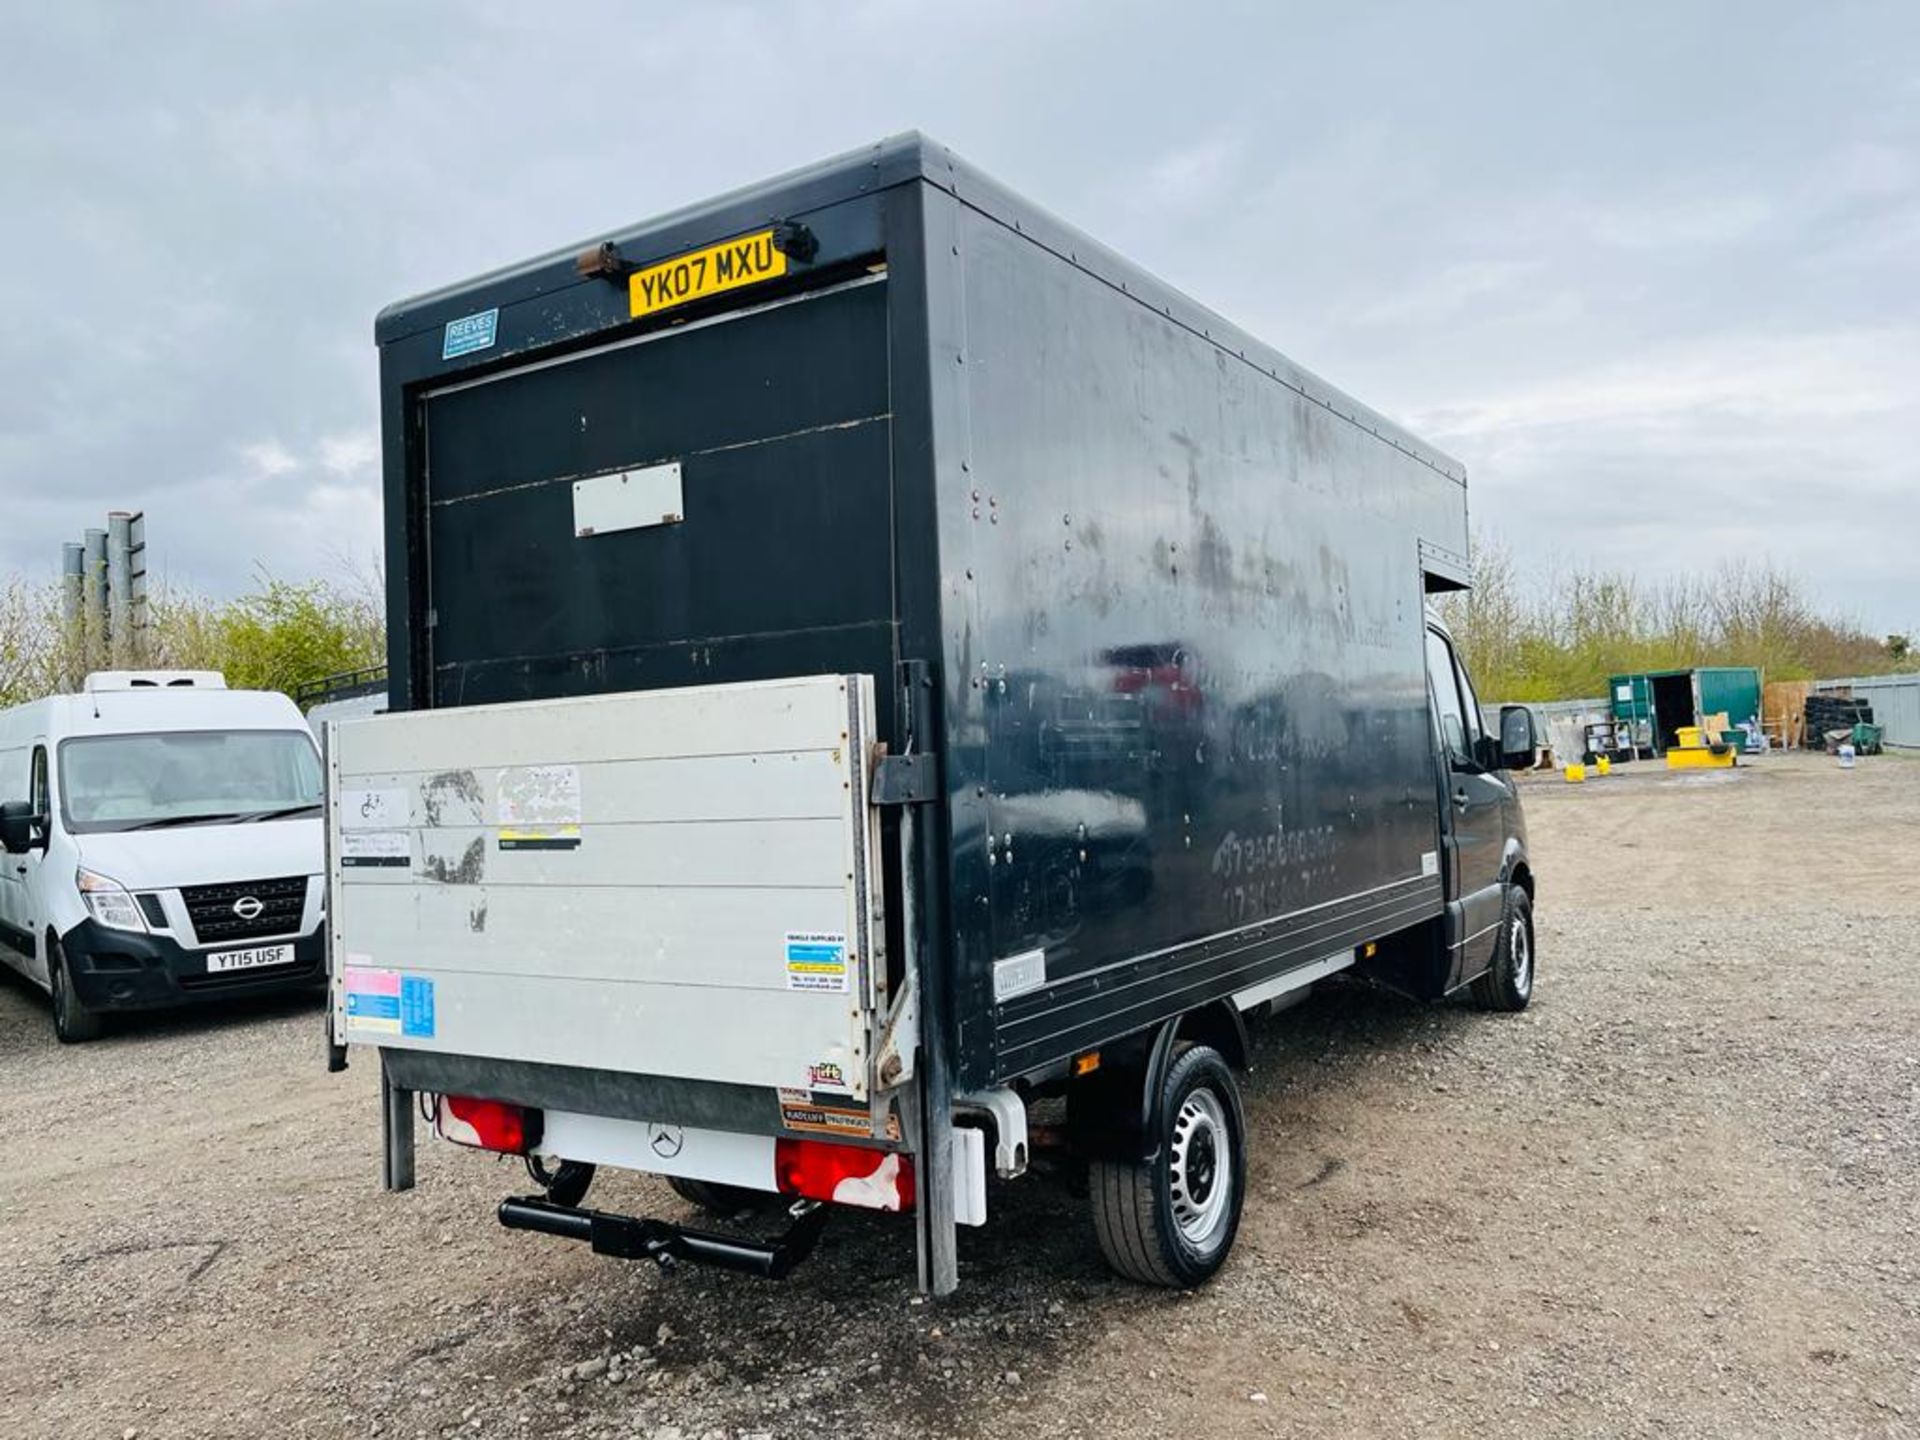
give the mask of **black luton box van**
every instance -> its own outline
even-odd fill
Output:
[[[589,1241],[600,1252],[786,1273],[837,1203],[914,1212],[926,1289],[956,1284],[957,1227],[986,1221],[987,1173],[1023,1173],[1033,1139],[1060,1137],[1088,1165],[1094,1235],[1117,1270],[1147,1283],[1194,1285],[1230,1250],[1245,1189],[1245,1020],[1344,970],[1427,1000],[1468,991],[1490,1009],[1520,1010],[1532,990],[1531,872],[1510,767],[1534,763],[1532,720],[1516,707],[1486,734],[1472,684],[1427,597],[1468,583],[1466,475],[1458,464],[920,136],[905,136],[388,309],[380,318],[392,711],[329,734],[334,1047],[376,1046],[387,1091],[388,1183],[410,1182],[415,1092],[444,1137],[526,1156],[538,1187],[501,1205],[507,1225]],[[716,1209],[779,1194],[762,1234],[588,1209],[594,1165],[652,1170]],[[1064,1122],[1028,1128],[1031,1108],[1065,1098]]]

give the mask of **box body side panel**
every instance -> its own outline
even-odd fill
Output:
[[[961,467],[940,470],[954,931],[963,1077],[969,1084],[1016,1074],[1439,912],[1437,788],[1422,656],[1421,541],[1465,553],[1465,487],[1455,478],[996,220],[959,207]],[[1041,989],[995,1003],[992,966],[1035,950],[1046,952]]]

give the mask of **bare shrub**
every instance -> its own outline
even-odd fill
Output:
[[[1495,538],[1475,537],[1473,590],[1442,596],[1439,607],[1467,658],[1483,695],[1504,700],[1548,701],[1604,695],[1611,674],[1719,664],[1761,667],[1772,680],[1836,677],[1912,668],[1918,663],[1903,646],[1875,637],[1847,618],[1819,615],[1800,577],[1766,560],[1728,561],[1706,577],[1676,577],[1650,583],[1630,573],[1579,567],[1530,584],[1518,574],[1509,550]]]

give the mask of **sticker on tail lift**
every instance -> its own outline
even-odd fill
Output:
[[[401,1029],[400,1000],[401,978],[398,971],[358,967],[350,963],[344,972],[345,1008],[346,1023],[351,1028],[364,1031],[398,1034]]]
[[[787,989],[797,991],[847,992],[848,988],[848,958],[845,934],[824,932],[786,932],[784,939],[785,946]]]
[[[427,977],[407,975],[391,970],[348,966],[344,972],[346,1024],[352,1029],[430,1039],[436,1034],[435,983]]]
[[[496,777],[497,844],[501,850],[573,850],[581,844],[582,801],[580,772],[575,765],[543,765],[503,768]]]
[[[343,830],[340,837],[340,861],[343,868],[387,867],[406,868],[411,864],[411,845],[410,832],[403,830]]]

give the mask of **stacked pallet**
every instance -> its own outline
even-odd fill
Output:
[[[1873,709],[1868,701],[1840,695],[1815,693],[1808,695],[1805,704],[1806,745],[1810,748],[1829,748],[1828,736],[1838,734],[1850,735],[1856,724],[1873,724]]]

